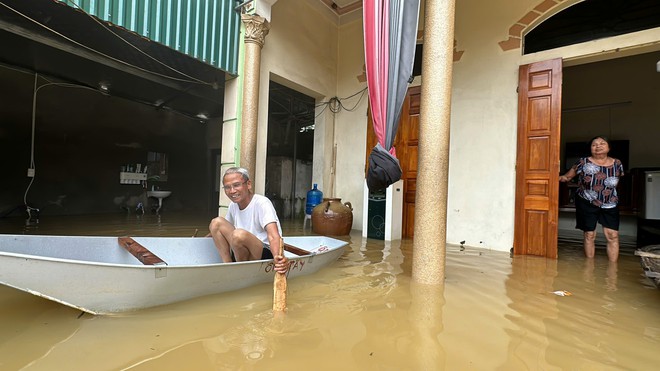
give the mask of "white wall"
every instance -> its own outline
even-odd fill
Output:
[[[343,202],[347,201],[351,202],[353,209],[353,229],[361,230],[363,217],[363,191],[365,175],[367,119],[368,101],[368,92],[364,90],[364,94],[348,99],[343,99],[343,105],[349,109],[355,107],[353,111],[343,110],[336,115],[337,121],[336,127],[337,157],[336,195],[342,198]],[[367,84],[358,80],[358,76],[364,75],[364,47],[362,21],[360,20],[341,26],[340,33],[338,76],[338,97],[345,98],[355,94],[366,88]]]
[[[503,52],[497,43],[506,39],[509,27],[527,11],[528,1],[510,1],[505,2],[468,0],[457,2],[455,31],[456,49],[464,52],[460,61],[454,63],[452,99],[448,205],[447,216],[447,242],[458,243],[464,240],[466,245],[490,248],[507,251],[511,248],[513,239],[517,118],[517,96],[516,91],[520,50]]]

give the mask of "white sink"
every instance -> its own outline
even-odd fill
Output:
[[[158,191],[147,191],[147,196],[150,197],[157,198],[158,200],[158,207],[156,211],[158,215],[160,211],[162,207],[162,205],[163,199],[168,197],[170,196],[172,192],[170,191],[164,191],[160,190]]]
[[[160,191],[148,191],[147,194],[148,197],[152,197],[160,199],[166,198],[170,196],[172,192],[170,191],[164,191],[158,190]]]

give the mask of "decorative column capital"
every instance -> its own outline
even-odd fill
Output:
[[[241,19],[245,26],[245,32],[244,43],[255,43],[259,45],[259,47],[263,47],[265,40],[265,38],[269,31],[270,25],[268,21],[263,17],[256,15],[242,14]]]

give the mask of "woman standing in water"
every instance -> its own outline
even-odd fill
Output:
[[[579,159],[569,171],[559,177],[559,182],[568,182],[577,175],[579,176],[577,194],[575,198],[576,214],[576,228],[584,231],[584,250],[587,258],[593,258],[595,253],[596,224],[601,223],[607,242],[607,253],[609,261],[614,262],[618,261],[619,247],[619,238],[618,234],[619,222],[618,197],[616,187],[620,178],[623,174],[623,167],[621,161],[608,156],[610,148],[608,139],[603,136],[596,136],[590,141],[591,149],[591,156]]]

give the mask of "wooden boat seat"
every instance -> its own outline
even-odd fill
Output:
[[[284,250],[292,253],[299,256],[304,256],[312,254],[308,251],[286,243],[284,243]]]
[[[119,245],[129,252],[142,263],[145,265],[167,265],[167,263],[148,249],[130,237],[125,236],[123,237],[118,237],[118,241]],[[299,256],[306,256],[311,254],[311,252],[289,244],[284,243],[284,250]]]
[[[118,237],[118,243],[126,250],[139,260],[142,264],[147,265],[166,265],[168,264],[148,249],[137,242],[130,237],[124,236],[126,237]]]

